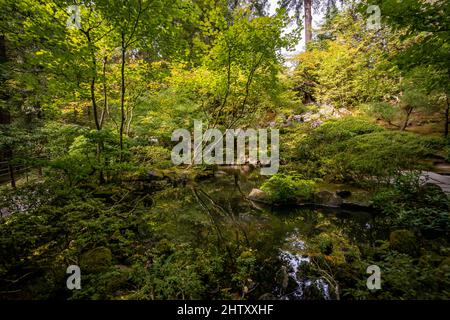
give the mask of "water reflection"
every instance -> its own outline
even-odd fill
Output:
[[[334,267],[348,262],[351,257],[359,255],[358,244],[371,244],[376,227],[370,213],[322,209],[288,207],[284,208],[256,205],[244,197],[255,187],[259,187],[262,182],[259,176],[247,176],[245,180],[237,179],[235,174],[224,174],[211,180],[205,180],[198,184],[193,184],[167,192],[155,203],[154,211],[169,212],[176,217],[175,221],[186,224],[177,226],[177,237],[187,240],[195,238],[195,244],[199,246],[208,242],[208,235],[215,232],[218,249],[224,252],[232,261],[236,261],[235,251],[242,246],[248,247],[257,252],[257,272],[252,291],[248,293],[247,298],[256,299],[264,297],[280,299],[339,299],[339,287],[334,278]]]

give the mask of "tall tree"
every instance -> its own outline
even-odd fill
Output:
[[[281,7],[293,11],[298,22],[300,21],[301,17],[301,12],[303,8],[304,10],[305,40],[305,44],[308,44],[312,39],[312,14],[313,8],[316,12],[321,8],[325,9],[328,13],[331,10],[336,9],[338,1],[342,2],[342,0],[328,0],[324,1],[316,0],[281,0]]]

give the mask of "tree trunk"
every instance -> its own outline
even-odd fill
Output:
[[[0,107],[0,125],[6,125],[7,128],[11,122],[11,116],[9,110],[5,108]],[[3,64],[7,62],[6,45],[6,40],[4,35],[0,35],[0,63]],[[0,151],[0,161],[4,162],[10,160],[12,156],[12,148],[9,146],[7,146]],[[4,165],[0,165],[0,169],[4,170],[8,169],[10,174],[11,182],[12,187],[15,187],[14,175],[12,171],[12,166],[8,163]],[[7,105],[7,100],[9,99],[9,95],[6,90],[1,93],[0,99],[4,101],[4,105]],[[7,80],[3,72],[0,76],[1,86]],[[3,68],[0,70],[4,70]]]
[[[3,63],[7,61],[6,50],[6,41],[5,36],[1,35],[0,36],[0,63]]]
[[[126,130],[126,133],[129,137],[131,129],[131,124],[133,117],[133,108],[130,108],[129,115],[129,117]]]
[[[89,31],[85,33],[87,38],[90,50],[92,62],[92,75],[90,88],[93,113],[95,125],[97,132],[101,130],[103,119],[103,114],[101,120],[99,121],[98,111],[96,99],[95,95],[97,74],[97,60],[95,54],[95,48],[92,42]],[[97,144],[96,153],[96,159],[99,166],[101,165],[101,154],[103,150],[103,142],[99,141]],[[100,168],[99,177],[99,183],[102,184],[104,183],[103,171]]]
[[[450,107],[450,103],[448,94],[447,93],[446,98],[447,106],[445,111],[444,130],[444,136],[447,137],[448,137],[449,129],[449,119]]]
[[[305,45],[307,45],[312,39],[312,0],[304,0],[305,21]]]
[[[2,64],[7,62],[6,47],[6,41],[5,36],[1,35],[0,38],[0,63]],[[10,124],[10,115],[9,110],[5,109],[4,109],[0,107],[0,124]],[[2,92],[0,99],[5,101],[9,98],[7,93],[6,92]],[[4,81],[6,81],[4,74],[1,74],[0,80],[2,81],[1,84],[2,86]]]
[[[403,131],[407,128],[410,116],[414,108],[413,107],[409,107],[407,110],[407,113],[405,121],[403,126],[401,130],[402,131]]]
[[[10,177],[11,187],[14,188],[16,188],[16,183],[14,173],[14,167],[9,163],[8,162],[8,166]]]
[[[121,70],[121,112],[120,133],[120,149],[121,151],[120,158],[122,161],[123,141],[123,136],[125,121],[126,120],[125,115],[125,106],[124,108],[125,100],[125,95],[126,91],[125,84],[125,63],[126,55],[125,40],[125,36],[122,32],[122,45],[121,49],[122,53]]]
[[[96,101],[95,92],[95,88],[97,72],[97,61],[96,61],[94,45],[92,42],[89,31],[85,33],[85,34],[87,38],[89,48],[90,48],[91,57],[92,61],[92,75],[90,88],[93,113],[96,129],[99,130],[101,129],[98,117],[97,105]]]
[[[107,93],[106,74],[107,56],[105,56],[103,62],[103,89],[104,103],[104,107],[101,114],[100,123],[100,128],[101,126],[102,128],[105,117],[105,115],[109,116],[109,109]]]

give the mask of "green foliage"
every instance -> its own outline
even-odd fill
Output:
[[[411,231],[405,230],[397,230],[392,232],[391,233],[389,239],[390,245],[390,249],[394,250],[398,252],[408,254],[414,257],[419,253],[419,244],[417,241],[417,239]]]
[[[293,249],[310,257],[297,274],[327,283],[333,296],[374,299],[449,298],[449,198],[436,186],[424,185],[415,173],[448,151],[448,141],[386,129],[359,115],[365,110],[369,117],[380,119],[394,127],[409,130],[408,121],[418,116],[435,117],[449,108],[449,1],[395,0],[373,0],[371,4],[380,4],[384,25],[378,31],[367,29],[366,4],[328,8],[326,20],[305,52],[298,55],[293,71],[285,65],[284,51],[294,49],[300,30],[288,28],[292,20],[287,9],[303,7],[303,1],[283,1],[273,15],[266,14],[265,1],[189,0],[129,0],[101,0],[77,2],[82,16],[80,28],[67,28],[68,1],[4,0],[0,1],[0,171],[16,187],[0,186],[0,299],[255,299],[274,289],[272,279],[282,271],[279,248],[287,243],[286,234],[297,230],[306,244]],[[360,216],[349,220],[347,211],[336,215],[313,210],[289,215],[276,215],[263,209],[256,211],[241,195],[262,182],[255,172],[238,180],[219,171],[213,181],[189,181],[197,168],[174,169],[170,160],[171,134],[176,128],[192,129],[193,119],[202,120],[208,128],[262,128],[287,120],[282,129],[281,173],[266,179],[261,188],[274,204],[312,202],[319,178],[358,185],[377,192],[371,201],[378,211],[368,223]],[[348,109],[334,114],[356,114],[325,122],[293,123],[294,116],[317,107],[300,103],[306,95],[315,102]],[[368,292],[362,277],[368,264],[378,264],[382,270],[382,291]],[[82,268],[82,290],[66,290],[66,266],[74,264]],[[274,210],[286,210],[285,206],[272,206]],[[8,175],[11,165],[17,177]]]
[[[276,203],[290,202],[294,201],[299,198],[304,200],[308,200],[312,197],[315,187],[315,182],[311,180],[306,180],[300,175],[295,175],[275,174],[264,183],[261,188],[268,196],[270,200]]]
[[[387,28],[380,30],[378,36],[371,30],[367,29],[366,24],[367,19],[349,8],[335,15],[318,31],[318,40],[310,44],[307,51],[298,55],[296,59],[298,63],[294,76],[298,84],[309,88],[309,93],[318,101],[322,103],[330,103],[338,107],[354,107],[363,103],[388,99],[398,93],[398,83],[399,75],[398,68],[389,61],[389,55],[396,51],[395,45],[398,41],[398,35],[394,34]],[[387,43],[382,39],[390,39]]]
[[[170,167],[173,165],[171,161],[171,151],[161,146],[156,145],[152,146],[138,146],[130,148],[130,152],[133,154],[133,159],[136,163],[137,166],[141,167],[142,170],[147,170],[150,168],[165,169]]]
[[[81,255],[80,260],[80,267],[84,271],[88,273],[97,272],[101,271],[110,266],[112,258],[112,255],[110,249],[103,247],[97,247],[86,252]]]
[[[108,130],[87,130],[84,128],[76,126],[48,126],[43,129],[47,137],[48,141],[45,147],[47,152],[51,155],[51,160],[47,162],[49,167],[57,171],[51,173],[57,176],[56,172],[62,172],[70,184],[75,184],[88,178],[98,171],[103,171],[112,174],[118,169],[120,153],[117,149],[118,143],[118,136],[115,132]],[[99,145],[101,145],[101,155],[99,152]]]
[[[155,299],[197,299],[201,298],[205,290],[201,277],[206,270],[199,269],[197,264],[192,263],[199,252],[192,250],[180,250],[167,257],[163,256],[156,258],[149,271],[145,273],[145,277],[141,280],[141,289],[130,298],[141,299],[146,298]]]
[[[449,213],[450,203],[448,198],[438,186],[421,185],[419,176],[416,174],[405,174],[398,177],[392,187],[381,190],[375,194],[372,200],[375,206],[381,209],[388,220],[386,223],[394,226],[406,228],[420,232],[425,236],[433,238],[438,236],[447,234],[450,223],[450,217]]]
[[[398,175],[404,170],[411,170],[423,168],[420,160],[436,151],[433,147],[433,139],[424,138],[420,138],[413,134],[403,132],[383,131],[359,136],[349,139],[342,151],[334,156],[332,164],[337,170],[336,174],[340,174],[346,179],[363,182],[375,178],[380,182],[387,183],[394,177]]]
[[[422,168],[421,160],[442,148],[443,142],[439,139],[418,136],[411,133],[384,130],[382,127],[360,118],[347,117],[343,119],[328,121],[313,131],[304,139],[299,142],[298,151],[294,157],[309,167],[309,171],[321,174],[331,180],[350,181],[363,185],[366,183],[370,184],[374,182],[387,183],[394,177],[404,170],[412,170]]]
[[[388,123],[392,123],[393,120],[396,113],[396,111],[393,105],[389,103],[385,102],[374,102],[370,104],[369,103],[367,110],[368,114],[378,119],[380,119],[387,122]]]
[[[341,119],[328,121],[314,130],[308,139],[313,143],[321,143],[325,145],[329,144],[333,144],[337,142],[342,142],[359,135],[362,135],[374,132],[378,132],[383,130],[383,128],[373,123],[368,119],[353,117],[346,117]]]
[[[82,190],[73,188],[67,189],[59,184],[51,188],[48,183],[44,188],[53,196],[49,198],[37,188],[33,191],[41,196],[37,197],[45,200],[45,204],[38,207],[22,207],[28,213],[18,212],[3,220],[0,226],[0,244],[2,260],[0,269],[2,278],[13,278],[17,275],[22,275],[32,270],[31,274],[20,285],[24,290],[19,295],[30,295],[35,299],[43,299],[57,295],[60,290],[65,287],[65,270],[69,264],[80,264],[92,273],[88,279],[99,279],[105,276],[110,270],[109,265],[121,261],[133,260],[133,256],[139,251],[139,242],[152,237],[148,229],[142,227],[146,225],[140,214],[144,208],[136,204],[135,215],[122,217],[120,211],[127,212],[119,205],[112,208]],[[112,297],[116,291],[103,292],[105,287],[91,287],[88,280],[82,287],[92,294],[104,292],[100,298]],[[3,289],[13,284],[1,283]],[[118,194],[123,194],[123,190],[118,190]],[[39,276],[45,273],[45,279]],[[55,269],[54,273],[46,272]]]
[[[242,252],[236,260],[237,271],[234,275],[232,280],[235,281],[242,290],[244,295],[248,292],[249,288],[248,288],[250,284],[252,284],[257,262],[256,256],[254,251],[251,248]]]
[[[382,271],[382,276],[381,290],[368,291],[366,285],[366,281],[360,281],[357,289],[351,289],[345,291],[358,299],[448,299],[450,293],[445,289],[450,283],[447,277],[441,277],[443,271],[430,264],[418,264],[417,261],[408,255],[392,251],[382,253],[382,259],[367,261],[365,266],[372,264],[378,265]]]
[[[404,31],[403,41],[413,40],[407,48],[396,57],[397,62],[402,68],[406,69],[420,65],[425,66],[432,65],[443,71],[448,80],[449,60],[449,52],[445,49],[449,46],[450,34],[448,28],[450,7],[447,1],[443,0],[437,0],[432,3],[418,0],[406,0],[399,4],[394,0],[389,0],[385,1],[376,1],[370,4],[378,4],[383,14],[383,19],[390,25],[399,30]]]

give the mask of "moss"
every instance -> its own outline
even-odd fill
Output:
[[[329,255],[332,253],[333,249],[333,244],[331,240],[332,239],[321,239],[319,243],[319,248],[321,253],[325,255]]]
[[[287,175],[278,173],[274,175],[269,179],[262,184],[261,190],[265,192],[268,196],[270,201],[277,203],[286,203],[300,201],[309,201],[313,197],[315,186],[315,181],[311,180],[307,180],[303,179],[301,175]]]
[[[133,271],[130,267],[122,265],[116,265],[110,274],[110,277],[106,283],[106,292],[116,292],[116,291],[126,287],[128,285],[129,279],[132,275]]]
[[[390,233],[390,247],[391,249],[401,253],[407,254],[411,256],[417,256],[419,252],[419,246],[416,238],[412,232],[408,230],[397,230]]]
[[[103,247],[97,247],[86,252],[81,255],[80,262],[80,267],[82,272],[93,273],[102,271],[106,269],[111,265],[112,261],[112,254],[109,248]]]

